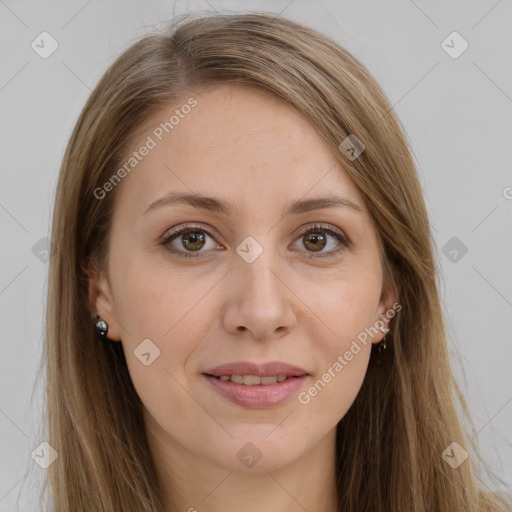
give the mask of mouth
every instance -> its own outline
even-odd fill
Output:
[[[265,386],[271,385],[283,382],[289,379],[299,378],[296,376],[279,375],[269,376],[247,375],[223,375],[217,376],[213,375],[205,374],[206,375],[217,379],[225,382],[230,381],[237,384],[242,384],[248,386],[262,385]]]
[[[265,376],[255,375],[241,375],[233,374],[215,375],[203,373],[205,379],[215,393],[232,404],[251,409],[268,409],[285,403],[298,393],[303,386],[305,381],[311,376],[309,374],[297,375],[269,375]]]
[[[234,364],[221,366],[203,373],[203,375],[217,393],[231,402],[241,406],[252,408],[267,408],[275,406],[285,401],[290,397],[298,392],[310,374],[303,369],[295,366],[279,363],[269,363],[259,366],[248,363],[238,363]]]

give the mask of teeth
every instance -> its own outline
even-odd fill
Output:
[[[261,377],[252,375],[247,375],[243,376],[243,383],[247,385],[256,385],[261,384]],[[232,378],[233,380],[233,375]]]
[[[274,384],[278,382],[282,382],[287,379],[287,375],[267,376],[262,377],[253,375],[222,375],[218,377],[221,381],[226,381],[230,380],[235,383],[239,384],[252,385],[269,385]]]

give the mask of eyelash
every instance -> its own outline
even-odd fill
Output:
[[[297,237],[297,239],[311,233],[321,233],[330,235],[336,238],[341,245],[338,249],[332,250],[326,253],[320,253],[316,254],[312,252],[310,257],[313,259],[319,259],[333,257],[343,250],[351,247],[352,245],[348,238],[333,230],[315,223],[314,225],[302,232]],[[167,251],[180,257],[191,257],[196,258],[203,257],[200,251],[194,252],[171,249],[169,247],[170,242],[177,238],[181,235],[188,232],[198,231],[206,233],[210,238],[214,239],[214,238],[209,231],[196,224],[187,224],[178,230],[174,230],[167,236],[163,240],[160,245],[164,246]]]

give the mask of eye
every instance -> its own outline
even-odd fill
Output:
[[[311,227],[299,235],[299,239],[296,243],[302,242],[302,246],[306,248],[308,253],[309,252],[317,253],[310,256],[313,258],[321,258],[332,257],[336,255],[342,250],[350,247],[350,243],[346,237],[340,232],[334,230],[320,225],[315,224],[313,227]],[[336,242],[330,244],[329,237],[336,240],[338,247],[336,247]],[[331,250],[326,251],[322,250],[331,245]]]
[[[165,237],[161,243],[168,251],[181,257],[200,257],[205,251],[201,249],[216,249],[212,235],[206,230],[199,225],[193,224],[188,224],[180,228],[171,230]],[[342,250],[351,246],[350,242],[341,232],[316,224],[300,234],[296,244],[302,241],[302,245],[307,252],[314,253],[309,257],[316,258],[320,258],[333,257]],[[329,251],[322,251],[327,247],[334,245]],[[329,238],[333,239],[337,242],[330,241]],[[207,246],[210,238],[210,247]]]
[[[200,256],[201,249],[205,248],[210,249],[215,247],[208,247],[207,240],[209,237],[213,242],[213,237],[205,230],[200,226],[192,224],[187,224],[180,229],[172,230],[161,243],[163,245],[172,253],[184,257],[196,257]],[[178,250],[177,246],[181,246]]]

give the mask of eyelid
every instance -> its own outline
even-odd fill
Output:
[[[206,224],[192,223],[184,223],[169,229],[164,233],[163,238],[165,240],[170,238],[174,235],[188,230],[192,231],[194,229],[206,232],[210,237],[213,237],[209,230],[216,231],[211,227]]]
[[[348,237],[344,234],[345,233],[334,226],[320,223],[313,223],[313,225],[307,224],[303,229],[299,228],[299,232],[295,235],[296,237],[301,236],[312,231],[319,230],[323,230],[334,233],[341,237],[348,245],[349,241]]]

